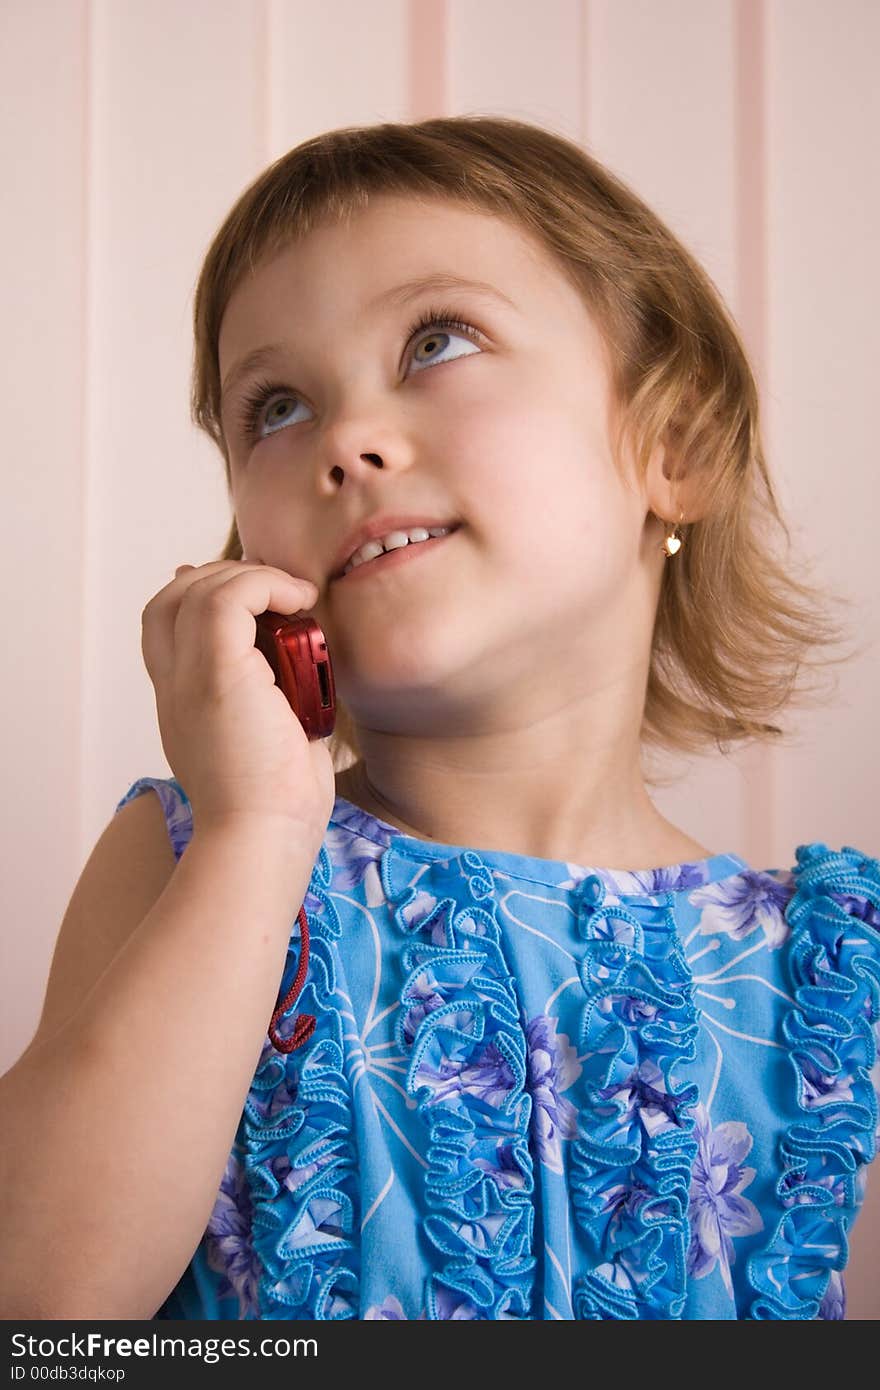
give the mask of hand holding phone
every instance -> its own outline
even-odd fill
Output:
[[[282,690],[300,721],[309,740],[323,739],[331,734],[335,726],[335,687],[330,657],[323,631],[314,619],[295,615],[291,617],[268,610],[256,617],[256,646],[272,667],[276,683]]]
[[[264,822],[272,835],[286,819],[310,842],[320,845],[336,798],[333,761],[325,739],[335,723],[335,695],[324,637],[315,621],[304,616],[317,598],[317,585],[260,563],[226,560],[198,566],[180,566],[172,582],[155,594],[142,613],[142,653],[155,690],[159,727],[168,764],[190,798],[196,827]]]

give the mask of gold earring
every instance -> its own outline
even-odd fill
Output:
[[[672,527],[671,531],[667,535],[661,548],[667,558],[676,554],[680,549],[684,540],[680,535],[676,535],[676,531],[684,522],[684,513],[680,512],[680,521]]]

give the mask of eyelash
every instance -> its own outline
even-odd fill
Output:
[[[257,381],[240,405],[239,422],[247,437],[252,438],[256,436],[263,409],[273,395],[282,391],[297,399],[282,382]],[[408,329],[406,339],[408,344],[421,332],[431,329],[441,328],[453,330],[478,341],[482,335],[471,325],[459,317],[454,312],[441,309],[424,312]]]

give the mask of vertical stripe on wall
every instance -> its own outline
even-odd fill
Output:
[[[416,122],[448,114],[447,49],[448,15],[447,0],[431,0],[430,4],[418,0],[408,0],[407,9],[408,44],[408,120]]]
[[[737,0],[734,9],[735,66],[735,110],[734,151],[736,231],[735,296],[733,307],[757,381],[765,451],[770,454],[768,418],[763,408],[767,383],[766,209],[765,92],[765,49],[764,6],[761,0]],[[775,749],[756,745],[745,748],[739,760],[743,778],[744,817],[741,852],[751,863],[784,861],[789,852],[776,832],[774,787],[779,763]]]

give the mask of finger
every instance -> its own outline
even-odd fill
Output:
[[[151,678],[166,678],[173,668],[175,657],[175,631],[180,607],[184,596],[192,586],[212,577],[224,581],[234,575],[255,570],[268,570],[293,582],[299,582],[307,586],[307,594],[294,607],[306,608],[314,604],[319,590],[310,580],[297,581],[285,572],[258,564],[225,559],[210,562],[198,567],[187,564],[179,565],[171,582],[155,594],[143,610],[141,646],[144,662]],[[294,611],[289,608],[277,610],[284,612]]]
[[[161,679],[167,676],[173,666],[174,654],[174,624],[179,603],[187,584],[178,582],[182,574],[195,571],[195,567],[188,564],[177,565],[174,579],[152,596],[142,611],[141,649],[145,665],[152,680]],[[229,562],[214,562],[218,565]]]
[[[142,612],[142,625],[141,646],[144,663],[153,682],[167,678],[172,670],[174,662],[174,630],[177,613],[182,596],[188,586],[198,575],[197,567],[187,564],[181,564],[176,567],[174,579],[152,596]],[[202,574],[228,568],[232,562],[220,560],[201,567]]]
[[[174,624],[174,659],[182,680],[200,689],[222,690],[229,681],[240,677],[243,662],[252,662],[256,631],[255,616],[269,609],[287,615],[302,611],[314,603],[318,591],[312,581],[296,578],[279,569],[261,565],[250,567],[236,564],[234,568],[205,575],[192,581],[181,598]]]
[[[269,583],[288,607],[270,608],[281,613],[293,612],[316,601],[320,592],[318,585],[310,579],[292,574],[279,568],[256,563],[250,564],[238,561],[225,561],[198,567],[178,566],[179,573],[164,592],[175,590],[179,608],[188,592],[198,593],[200,600],[231,582],[254,575],[261,584]],[[251,605],[251,592],[262,592],[262,588],[255,591],[248,585],[246,604]],[[251,607],[250,611],[255,615],[267,609]],[[177,582],[182,578],[182,588]]]

